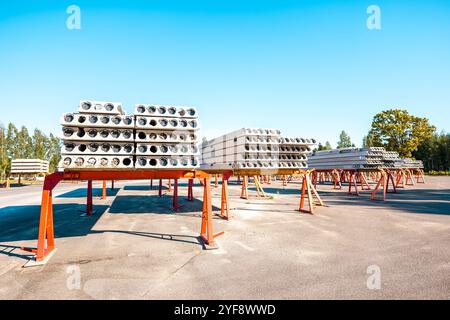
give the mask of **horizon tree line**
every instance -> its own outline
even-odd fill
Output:
[[[390,151],[398,151],[401,157],[410,157],[424,161],[425,170],[450,171],[450,134],[443,131],[437,134],[436,127],[430,124],[428,118],[422,118],[411,115],[406,110],[396,109],[390,109],[379,113],[374,116],[370,130],[363,138],[362,147],[384,147]],[[29,159],[33,158],[49,161],[49,171],[54,173],[61,158],[60,152],[61,140],[56,136],[50,133],[48,136],[36,128],[31,136],[26,126],[22,126],[19,130],[13,123],[9,123],[6,128],[0,123],[0,173],[3,178],[9,176],[12,159]],[[337,145],[337,149],[355,147],[346,131],[342,129]],[[323,145],[320,141],[315,151],[328,150],[333,149],[329,141]]]

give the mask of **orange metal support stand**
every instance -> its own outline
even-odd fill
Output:
[[[358,186],[358,181],[360,184],[361,190],[371,190],[371,188],[366,178],[365,173],[358,170],[348,170],[349,172],[349,189],[348,193],[351,195],[355,195],[357,196],[359,195]],[[354,188],[356,192],[352,192],[352,188]]]
[[[359,195],[357,182],[356,177],[357,172],[352,170],[351,172],[349,169],[349,187],[348,194],[350,195],[354,195],[358,196]],[[352,188],[356,189],[355,190],[355,192],[352,192]]]
[[[324,204],[316,189],[311,181],[311,171],[309,170],[302,174],[302,184],[300,204],[298,211],[314,214],[315,207],[316,205],[323,206]],[[308,211],[305,207],[305,199],[306,195],[308,199]],[[313,197],[314,195],[317,201],[316,203]]]
[[[266,195],[262,186],[261,182],[260,177],[255,175],[254,177],[254,181],[258,197],[266,198]]]
[[[33,248],[27,248],[23,247],[20,249],[36,254],[36,260],[41,261],[52,252],[55,248],[54,233],[53,216],[52,195],[52,191],[57,184],[61,181],[63,177],[61,173],[54,173],[45,177],[42,196],[38,236],[38,242],[37,249]],[[88,186],[91,185],[91,192],[92,190],[92,181],[89,181]]]
[[[416,182],[419,183],[425,183],[425,175],[423,170],[421,169],[412,169],[413,173],[415,172],[416,176]]]
[[[207,245],[214,245],[214,239],[224,233],[213,234],[210,176],[204,172],[198,171],[188,171],[174,170],[160,171],[156,170],[138,171],[75,171],[59,172],[46,176],[43,189],[39,227],[37,248],[22,248],[23,250],[34,253],[36,261],[43,261],[55,248],[52,199],[52,192],[61,180],[70,180],[75,181],[88,180],[87,201],[87,214],[92,214],[92,181],[112,179],[117,180],[130,180],[155,179],[170,178],[175,180],[177,186],[177,178],[186,178],[191,180],[195,178],[204,179],[203,209],[200,235]]]
[[[393,174],[393,170],[384,170],[380,169],[379,179],[377,184],[372,193],[371,198],[373,200],[383,200],[383,202],[386,198],[387,193],[395,193],[397,192]],[[381,187],[382,189],[382,198],[380,199],[376,198],[376,194]],[[389,192],[389,184],[392,183],[393,192]]]
[[[413,174],[412,173],[410,169],[405,169],[405,184],[408,185],[414,186],[415,185],[414,180]]]

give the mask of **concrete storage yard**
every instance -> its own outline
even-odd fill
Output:
[[[331,298],[336,299],[366,298],[371,299],[427,299],[450,299],[450,177],[427,177],[427,183],[401,189],[384,202],[371,202],[369,192],[363,192],[360,197],[348,196],[346,190],[333,190],[330,185],[319,185],[318,189],[327,206],[318,208],[315,215],[297,212],[300,192],[300,182],[291,182],[284,188],[280,182],[264,184],[265,190],[273,199],[240,199],[240,188],[232,177],[229,188],[232,217],[230,221],[214,218],[214,232],[225,231],[225,235],[217,238],[218,250],[204,250],[198,239],[201,218],[203,187],[194,188],[195,202],[186,202],[187,181],[180,181],[180,203],[185,205],[172,215],[172,198],[169,193],[159,199],[156,184],[153,191],[149,191],[149,181],[116,182],[116,192],[109,191],[107,200],[99,199],[101,184],[95,184],[95,216],[79,217],[85,206],[85,183],[62,183],[54,190],[54,214],[57,251],[44,267],[22,268],[29,255],[17,248],[21,246],[36,246],[37,231],[42,187],[36,185],[0,191],[0,299],[287,299]],[[381,290],[369,290],[367,286],[367,267],[377,265],[381,272]],[[220,187],[213,190],[213,210],[220,208]],[[76,280],[79,269],[80,288]]]

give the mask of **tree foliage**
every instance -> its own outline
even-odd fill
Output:
[[[326,145],[321,145],[323,144],[319,142],[318,146],[319,147],[314,150],[315,151],[329,150],[333,149],[332,148],[331,144],[328,141],[324,144]]]
[[[354,147],[356,145],[352,144],[350,136],[343,130],[340,135],[339,140],[337,144],[337,148],[339,149],[346,148]]]
[[[443,132],[440,134],[434,134],[430,139],[426,140],[420,144],[417,150],[412,154],[415,158],[423,161],[425,169],[428,171],[432,170],[439,171],[443,171],[450,170],[450,133]]]
[[[382,146],[391,151],[397,151],[403,157],[411,157],[413,152],[416,151],[420,144],[431,138],[436,129],[435,127],[429,124],[429,120],[426,118],[422,118],[411,115],[406,110],[396,109],[390,109],[377,114],[373,119],[372,127],[366,140],[365,143],[370,143],[370,146]]]

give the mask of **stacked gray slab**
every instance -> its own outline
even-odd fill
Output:
[[[133,134],[134,126],[134,120],[133,116],[128,116],[123,112],[121,103],[92,101],[84,100],[80,102],[78,113],[64,113],[61,119],[63,145],[61,150],[62,158],[59,167],[65,169],[120,169],[133,168],[134,144],[134,138]]]
[[[275,129],[249,128],[243,128],[202,143],[202,168],[211,169],[281,169],[298,169],[307,167],[307,158],[306,154],[311,151],[311,146],[315,143],[315,139],[289,138],[282,138],[280,130]]]
[[[279,167],[285,169],[298,169],[296,168],[306,169],[308,166],[308,156],[312,151],[313,148],[316,143],[316,139],[301,138],[283,137],[280,139],[279,152]]]
[[[414,169],[423,169],[424,167],[423,162],[420,160],[415,160],[408,158],[403,158],[402,160],[402,164],[403,168]]]
[[[14,159],[11,163],[11,169],[10,173],[14,175],[15,174],[31,174],[48,173],[49,171],[49,162],[45,160],[35,159]]]
[[[197,132],[199,129],[197,110],[192,107],[185,107],[154,105],[137,104],[135,108],[136,146],[136,162],[135,167],[141,169],[193,169],[199,167],[199,152],[197,144]]]
[[[343,169],[369,169],[384,168],[384,162],[383,157],[385,150],[384,148],[376,147],[372,147],[370,148],[349,148],[318,151],[309,157],[309,167],[322,170]]]
[[[400,157],[398,152],[392,151],[385,151],[384,150],[383,155],[384,168],[391,169],[395,169],[402,168],[403,166],[403,159],[401,158]]]

